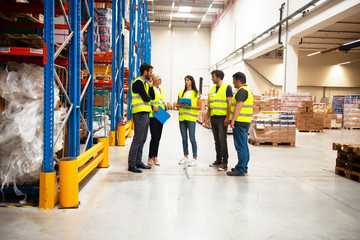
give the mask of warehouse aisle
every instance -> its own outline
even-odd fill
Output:
[[[43,211],[33,208],[0,208],[0,239],[191,239],[358,239],[360,232],[360,183],[334,175],[336,152],[332,150],[332,142],[360,142],[360,131],[338,130],[325,130],[325,133],[297,133],[296,147],[255,147],[250,145],[251,159],[249,165],[249,174],[245,177],[231,177],[207,165],[214,160],[214,149],[212,133],[198,124],[196,131],[199,150],[199,165],[192,168],[180,166],[176,163],[182,156],[182,151],[177,112],[172,112],[172,118],[165,124],[160,149],[159,160],[161,165],[140,174],[127,172],[127,156],[131,139],[126,140],[126,147],[111,147],[110,152],[110,168],[97,170],[96,174],[86,179],[88,183],[82,189],[79,196],[81,204],[78,209]],[[228,139],[231,168],[237,162],[231,134]],[[144,153],[144,163],[147,159],[148,141]]]

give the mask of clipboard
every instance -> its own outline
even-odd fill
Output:
[[[191,104],[191,99],[185,98],[180,98],[179,100],[180,104],[184,104],[185,103],[189,105],[189,106],[193,106]],[[185,108],[188,109],[190,108]]]
[[[159,108],[159,112],[158,113],[154,111],[153,112],[153,116],[157,119],[163,124],[169,119],[170,115],[160,106],[157,108]]]

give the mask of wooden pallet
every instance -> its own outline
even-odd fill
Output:
[[[274,146],[286,146],[295,147],[295,142],[274,142],[258,141],[250,139],[249,140],[248,142],[253,145],[258,146],[267,146],[265,145]]]
[[[337,175],[345,177],[345,178],[359,182],[360,182],[360,173],[355,171],[352,171],[348,169],[341,167],[337,167],[336,165],[335,170],[335,174],[337,174]]]
[[[324,127],[324,129],[334,129],[341,130],[343,128],[341,127],[333,127],[327,128],[329,127]]]
[[[353,153],[353,155],[358,156],[360,156],[360,143],[340,143],[334,142],[333,145],[333,150],[338,150],[338,152]]]
[[[299,132],[309,132],[310,133],[315,132],[324,133],[324,130],[323,129],[319,130],[310,130],[302,129],[298,129]]]
[[[360,127],[348,127],[344,126],[343,128],[345,129],[352,130],[359,130],[360,128]]]

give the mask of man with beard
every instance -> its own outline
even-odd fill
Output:
[[[155,94],[153,88],[153,83],[151,79],[153,67],[147,63],[143,63],[140,67],[140,77],[135,79],[131,86],[131,93],[132,99],[131,103],[135,132],[132,143],[130,149],[128,159],[128,171],[137,173],[141,173],[143,171],[140,169],[151,169],[151,167],[143,163],[142,160],[143,147],[146,140],[149,124],[149,114],[152,110],[151,106],[149,102],[155,99]]]

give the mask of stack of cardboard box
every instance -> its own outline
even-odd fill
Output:
[[[270,90],[265,91],[265,95],[264,93],[265,99],[269,99],[276,98],[280,97],[279,91],[275,90],[275,88],[271,88]]]
[[[346,95],[344,101],[344,127],[347,128],[360,128],[360,95]]]
[[[280,112],[274,111],[270,112],[261,112],[257,115],[254,115],[252,121],[250,129],[250,134],[249,139],[252,144],[258,145],[261,143],[272,143],[273,146],[277,146],[278,143],[290,143],[290,146],[295,146],[296,131],[296,127],[295,116],[293,112],[289,112],[283,111]]]
[[[324,114],[320,113],[314,113],[313,110],[313,101],[302,101],[302,106],[298,108],[297,112],[296,113],[295,112],[297,129],[300,131],[322,131],[322,130],[324,126]]]
[[[262,111],[279,111],[281,107],[281,99],[279,98],[274,98],[266,100],[260,100],[261,98],[262,97],[258,95],[254,95],[253,108],[253,114],[257,114]]]
[[[335,129],[333,128],[340,129],[342,126],[342,114],[324,114],[324,128],[331,129]]]

